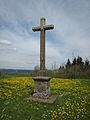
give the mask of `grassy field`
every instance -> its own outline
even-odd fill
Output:
[[[9,77],[0,80],[0,120],[89,120],[90,118],[89,114],[90,96],[90,80],[86,79],[81,79],[83,80],[77,79],[67,79],[53,78],[51,81],[51,93],[53,94],[57,94],[58,96],[58,97],[55,103],[51,105],[49,104],[45,104],[31,101],[27,101],[26,98],[30,96],[29,95],[33,93],[34,84],[32,78],[28,77]]]

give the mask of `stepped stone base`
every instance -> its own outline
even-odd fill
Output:
[[[29,96],[31,97],[27,98],[27,100],[31,100],[36,101],[41,103],[45,103],[52,104],[56,101],[57,97],[56,95],[53,95],[47,98],[40,98],[33,96]]]

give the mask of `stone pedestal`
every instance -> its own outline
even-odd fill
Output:
[[[51,95],[50,88],[50,81],[51,77],[37,76],[39,77],[35,77],[33,78],[34,82],[34,94],[32,95],[28,98],[26,99],[28,100],[39,101],[37,102],[52,104],[56,101],[57,96],[55,95]]]
[[[50,81],[51,77],[37,76],[39,77],[35,77],[33,78],[34,82],[34,92],[33,96],[35,97],[42,98],[46,98],[50,97],[51,94],[50,89]]]

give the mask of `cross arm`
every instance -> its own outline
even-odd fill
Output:
[[[39,26],[35,27],[32,27],[32,29],[35,33],[35,31],[40,31],[41,27]]]
[[[54,29],[54,25],[52,24],[50,25],[45,25],[44,28],[45,30]]]

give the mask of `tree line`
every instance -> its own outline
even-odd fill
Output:
[[[60,66],[59,69],[54,69],[50,70],[46,69],[46,76],[56,77],[65,78],[90,78],[90,63],[88,59],[87,59],[84,61],[82,57],[78,56],[79,57],[74,57],[72,61],[72,63],[69,58],[67,60],[65,64],[65,65]],[[35,66],[34,72],[33,76],[34,76],[39,74],[39,70],[40,70],[38,66]]]
[[[84,63],[82,57],[78,56],[77,59],[75,56],[74,58],[71,64],[70,58],[69,60],[68,58],[66,65],[66,68],[70,67],[74,67],[72,66],[77,67],[75,66],[79,67],[80,70],[84,70],[89,69],[90,66],[89,61],[87,58]]]
[[[88,59],[87,59],[84,61],[82,57],[78,56],[79,57],[74,57],[73,61],[71,62],[69,58],[68,59],[65,65],[66,66],[60,66],[59,71],[63,71],[65,76],[66,76],[70,78],[90,78],[90,63]]]

